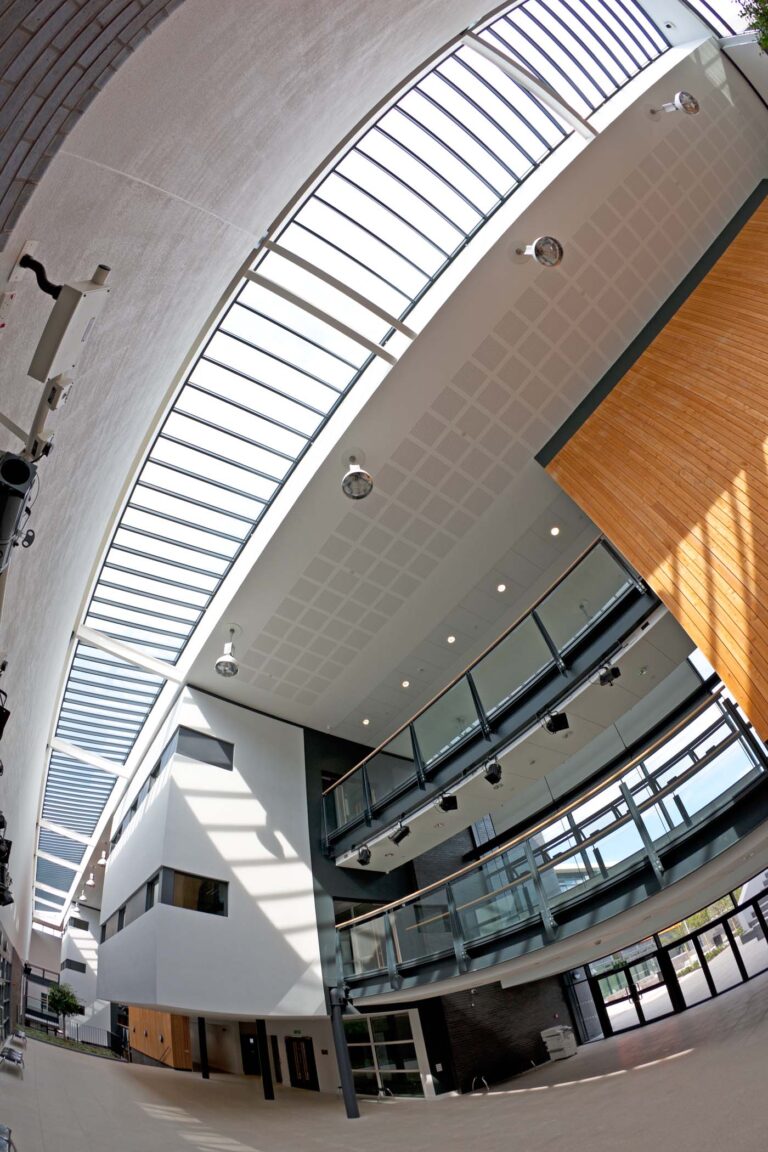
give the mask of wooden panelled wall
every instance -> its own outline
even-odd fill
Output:
[[[191,1070],[192,1064],[189,1022],[189,1017],[141,1007],[129,1006],[128,1013],[129,1042],[132,1048],[157,1061],[177,1069]]]
[[[768,737],[768,201],[764,201],[723,255],[640,358],[546,468],[628,558],[699,646],[742,706],[764,740]]]

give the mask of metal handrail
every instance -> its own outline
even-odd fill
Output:
[[[721,686],[717,690],[694,707],[673,726],[618,769],[602,778],[578,797],[494,849],[481,858],[430,884],[406,896],[364,914],[336,924],[337,929],[347,928],[376,918],[384,913],[406,905],[474,871],[479,870],[487,863],[534,836],[548,826],[572,812],[645,759],[720,698],[724,690]]]
[[[529,618],[556,588],[560,586],[588,555],[598,548],[602,546],[627,573],[629,578],[637,584],[641,580],[625,559],[616,552],[604,536],[600,536],[587,546],[529,607],[519,614],[513,622],[457,675],[415,713],[361,760],[323,791],[323,797],[331,794],[342,784],[366,765],[470,673],[518,627],[525,619]]]

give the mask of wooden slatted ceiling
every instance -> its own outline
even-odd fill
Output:
[[[714,666],[763,737],[768,739],[768,201],[764,201],[717,263],[650,346],[546,468],[636,567]]]

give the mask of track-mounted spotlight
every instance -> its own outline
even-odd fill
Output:
[[[352,454],[348,460],[348,468],[341,483],[343,493],[349,498],[355,500],[363,499],[369,495],[373,488],[373,478],[360,464],[356,456]]]
[[[531,257],[539,264],[545,267],[556,267],[561,263],[564,255],[563,245],[553,236],[541,236],[528,245],[521,245],[515,249],[515,255],[519,257]]]
[[[502,769],[500,763],[496,760],[491,760],[486,766],[484,772],[484,777],[487,782],[493,786],[497,786],[501,783],[502,775]]]
[[[564,712],[554,712],[545,718],[543,725],[547,732],[554,734],[568,730],[570,726],[567,716]]]
[[[393,844],[398,845],[410,834],[410,827],[401,820],[397,828],[390,832],[388,838]]]
[[[621,669],[617,666],[607,666],[600,671],[599,676],[599,684],[602,686],[611,686],[621,675]]]
[[[457,811],[459,804],[458,799],[456,795],[448,793],[441,796],[435,803],[436,808],[444,812]]]
[[[237,628],[233,625],[229,625],[229,631],[230,639],[225,643],[223,653],[215,662],[215,671],[223,677],[228,678],[238,675],[239,667],[235,654],[234,638]]]
[[[370,862],[372,854],[370,849],[367,845],[363,845],[358,849],[357,858],[357,862],[362,866],[367,866]]]
[[[0,866],[6,865],[8,864],[12,845],[12,841],[2,838],[4,839],[0,839]]]
[[[658,108],[654,107],[650,109],[651,116],[657,117],[664,113],[682,112],[688,115],[697,115],[700,111],[700,105],[698,100],[691,93],[684,91],[678,91],[672,100],[663,104]]]

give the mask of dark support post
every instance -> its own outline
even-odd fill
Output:
[[[409,725],[411,739],[412,751],[416,776],[418,787],[422,790],[426,790],[426,778],[424,762],[414,725]]]
[[[331,1023],[341,1087],[347,1118],[354,1119],[360,1116],[346,1036],[343,1025],[343,1010],[347,1002],[343,992],[338,988],[330,988]]]
[[[203,1079],[210,1079],[210,1074],[208,1059],[207,1042],[205,1017],[197,1017],[201,1075]]]
[[[534,858],[530,843],[527,839],[523,845],[527,864],[539,904],[539,910],[545,934],[548,940],[553,940],[557,925],[551,910],[540,874]]]
[[[621,780],[619,787],[631,819],[635,825],[652,868],[660,887],[664,885],[664,869],[655,847],[632,795],[626,783]]]
[[[491,727],[474,680],[470,671],[466,671],[465,679],[469,688],[484,738],[489,742],[492,737]]]
[[[257,1044],[261,1074],[264,1100],[275,1100],[275,1095],[272,1076],[269,1047],[267,1037],[266,1024],[264,1020],[256,1020],[256,1028]]]
[[[673,1010],[677,1013],[685,1010],[687,1006],[679,983],[674,965],[667,949],[659,946],[658,957],[659,968],[667,988]],[[658,945],[658,937],[655,938]]]

